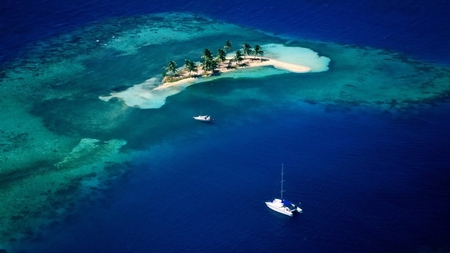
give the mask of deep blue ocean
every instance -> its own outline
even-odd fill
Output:
[[[102,199],[82,204],[80,210],[52,228],[42,239],[23,246],[22,252],[291,252],[450,252],[450,101],[445,101],[400,113],[384,113],[369,109],[354,109],[337,106],[323,106],[300,103],[297,108],[274,110],[268,115],[257,115],[258,119],[245,121],[240,128],[229,129],[218,120],[214,125],[204,125],[207,138],[179,140],[176,147],[161,148],[131,165],[132,171],[114,183]],[[7,0],[0,7],[0,59],[2,63],[21,56],[29,44],[105,18],[153,13],[181,11],[202,14],[217,19],[285,36],[382,48],[403,53],[422,61],[444,65],[450,65],[450,14],[450,2],[444,0],[428,1],[358,1],[354,0],[330,1],[182,1],[102,0],[65,2],[52,0]],[[304,213],[292,219],[269,210],[263,202],[279,194],[280,167],[284,163],[286,198],[301,202]]]
[[[104,18],[154,13],[180,11],[206,15],[210,17],[283,35],[353,44],[359,44],[403,52],[430,62],[448,63],[450,56],[450,49],[447,42],[449,32],[448,23],[449,2],[445,0],[438,0],[431,2],[423,0],[377,1],[359,1],[355,0],[335,1],[272,1],[268,0],[243,2],[235,1],[173,1],[163,2],[136,0],[128,1],[120,0],[114,1],[100,0],[88,1],[74,0],[69,3],[53,0],[43,0],[35,1],[21,0],[15,1],[8,0],[0,6],[0,47],[2,60],[16,56],[28,43],[54,35]]]

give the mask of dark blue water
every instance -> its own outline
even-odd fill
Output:
[[[365,45],[399,51],[430,62],[449,63],[450,55],[450,47],[447,46],[450,32],[449,23],[450,2],[443,0],[430,1],[421,0],[416,1],[406,0],[381,2],[349,0],[341,1],[271,1],[267,0],[242,2],[233,0],[229,1],[154,1],[134,0],[130,1],[120,0],[112,1],[104,0],[86,1],[76,0],[69,3],[53,0],[43,0],[35,1],[21,0],[15,1],[8,0],[0,6],[0,50],[1,62],[19,55],[27,44],[104,18],[163,12],[185,11],[207,15],[211,17],[272,32],[296,37]]]
[[[440,113],[450,113],[448,104],[432,111],[426,110],[400,117],[372,112],[355,112],[343,111],[338,108],[323,110],[319,106],[304,105],[291,111],[279,112],[274,123],[272,117],[260,117],[258,123],[247,123],[238,129],[227,130],[227,126],[218,124],[203,138],[196,140],[189,139],[178,143],[174,150],[161,148],[145,157],[133,167],[133,172],[119,182],[98,202],[87,204],[79,214],[73,215],[42,241],[32,243],[32,252],[268,252],[296,251],[301,252],[414,252],[448,249],[450,240],[448,211],[450,207],[450,144],[449,119]],[[294,200],[301,200],[304,213],[292,218],[273,212],[265,206],[264,201],[279,194],[279,180],[281,163],[285,164],[285,197]]]
[[[279,252],[283,251],[312,252],[436,252],[450,247],[449,217],[450,199],[450,106],[446,104],[400,115],[382,114],[378,112],[356,112],[329,107],[302,105],[291,111],[274,111],[277,120],[260,114],[257,123],[247,122],[237,129],[216,123],[202,140],[187,139],[178,143],[174,149],[155,152],[132,165],[133,171],[105,193],[105,198],[93,203],[86,203],[82,210],[53,228],[50,234],[26,247],[31,252]],[[345,1],[330,3],[326,1],[195,1],[73,1],[69,3],[58,1],[8,1],[0,6],[0,46],[2,63],[20,55],[28,44],[104,18],[171,11],[189,11],[272,32],[296,37],[379,47],[406,53],[422,60],[444,64],[450,64],[448,1],[400,1],[378,2]],[[272,212],[264,205],[264,201],[278,195],[280,163],[285,163],[287,198],[301,202],[305,213],[292,219]]]

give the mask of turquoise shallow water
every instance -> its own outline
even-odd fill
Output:
[[[189,252],[200,251],[276,251],[281,245],[286,249],[325,252],[333,249],[340,252],[354,251],[363,247],[369,251],[418,251],[434,247],[445,248],[447,218],[444,211],[448,206],[447,174],[443,172],[448,163],[448,157],[443,150],[447,150],[445,128],[434,120],[449,110],[442,107],[431,115],[429,110],[403,118],[381,115],[372,111],[356,111],[335,107],[325,110],[317,106],[301,105],[294,109],[270,110],[271,113],[253,114],[251,120],[240,119],[239,124],[218,121],[213,125],[200,125],[200,135],[186,136],[181,140],[153,148],[131,166],[132,171],[108,190],[100,201],[86,202],[81,212],[73,215],[55,227],[53,232],[43,240],[33,244],[32,249],[39,252],[57,252],[62,248],[71,252],[111,251],[166,252],[182,249]],[[285,164],[286,198],[301,201],[305,213],[292,219],[273,212],[264,206],[264,201],[279,194],[279,169],[281,163]],[[199,125],[188,124],[191,134]],[[426,113],[429,120],[421,120]]]
[[[448,166],[449,162],[448,82],[449,72],[446,66],[446,50],[435,40],[433,46],[438,53],[430,53],[423,37],[408,45],[417,32],[400,25],[389,27],[396,12],[401,22],[417,15],[417,21],[410,23],[420,33],[441,20],[440,16],[418,28],[419,20],[428,21],[433,7],[417,9],[415,4],[402,11],[395,7],[402,2],[389,3],[374,10],[363,4],[343,3],[339,6],[322,3],[303,3],[302,7],[289,5],[293,14],[274,19],[285,7],[264,3],[263,9],[230,7],[215,5],[180,4],[170,8],[163,3],[149,7],[146,3],[136,1],[121,10],[116,3],[73,4],[87,11],[72,13],[74,21],[56,24],[53,13],[46,18],[29,15],[30,20],[38,20],[34,26],[27,21],[8,30],[8,49],[16,38],[26,37],[32,50],[5,64],[2,70],[1,158],[2,246],[13,252],[110,252],[237,251],[277,252],[281,249],[312,252],[398,251],[431,252],[448,249],[448,219],[445,214],[450,200]],[[133,108],[116,99],[106,102],[98,98],[145,82],[149,90],[161,79],[164,65],[172,59],[181,64],[187,58],[197,58],[204,47],[221,48],[226,40],[232,40],[237,48],[243,42],[254,44],[278,43],[294,47],[307,47],[332,60],[326,72],[302,74],[283,72],[271,68],[240,73],[238,78],[223,78],[190,86],[167,98],[160,109]],[[265,208],[264,201],[278,195],[280,163],[286,166],[286,198],[301,202],[306,213],[291,220]],[[166,15],[132,16],[139,13],[185,10],[209,16],[194,16],[177,13],[164,21]],[[197,124],[191,117],[201,113],[213,114],[217,121],[213,125]],[[358,25],[347,26],[351,20],[341,13],[357,13]],[[287,38],[238,26],[247,25],[270,32],[288,34]],[[400,49],[419,61],[398,53],[378,48]],[[316,25],[310,29],[301,25],[307,18]],[[31,27],[52,27],[43,34]],[[29,27],[30,32],[13,33],[20,27]],[[24,52],[23,44],[17,43],[15,53]],[[217,22],[216,18],[237,21],[232,23]],[[74,7],[65,6],[58,16],[64,13]],[[42,5],[49,8],[56,3],[48,2]],[[336,41],[349,42],[353,45],[332,43]],[[7,9],[18,7],[8,2]],[[233,11],[242,15],[227,15]],[[378,17],[375,22],[366,17]]]

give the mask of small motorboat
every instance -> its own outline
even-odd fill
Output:
[[[194,116],[193,118],[198,121],[207,122],[212,122],[215,120],[209,115],[201,115],[197,116]]]

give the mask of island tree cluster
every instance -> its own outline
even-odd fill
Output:
[[[187,78],[182,74],[187,72],[187,77],[193,77],[198,75],[199,69],[203,70],[203,75],[210,75],[215,72],[216,72],[219,67],[234,68],[246,66],[246,63],[240,63],[245,60],[247,56],[254,56],[253,60],[257,59],[258,56],[262,56],[264,52],[259,44],[252,47],[249,43],[244,43],[241,49],[237,50],[232,58],[227,58],[226,55],[232,48],[232,43],[227,40],[223,48],[219,48],[215,56],[209,48],[204,49],[203,53],[201,56],[201,60],[199,64],[186,58],[182,68],[178,69],[175,61],[170,61],[166,67],[163,75],[164,77],[163,82],[172,82]]]

